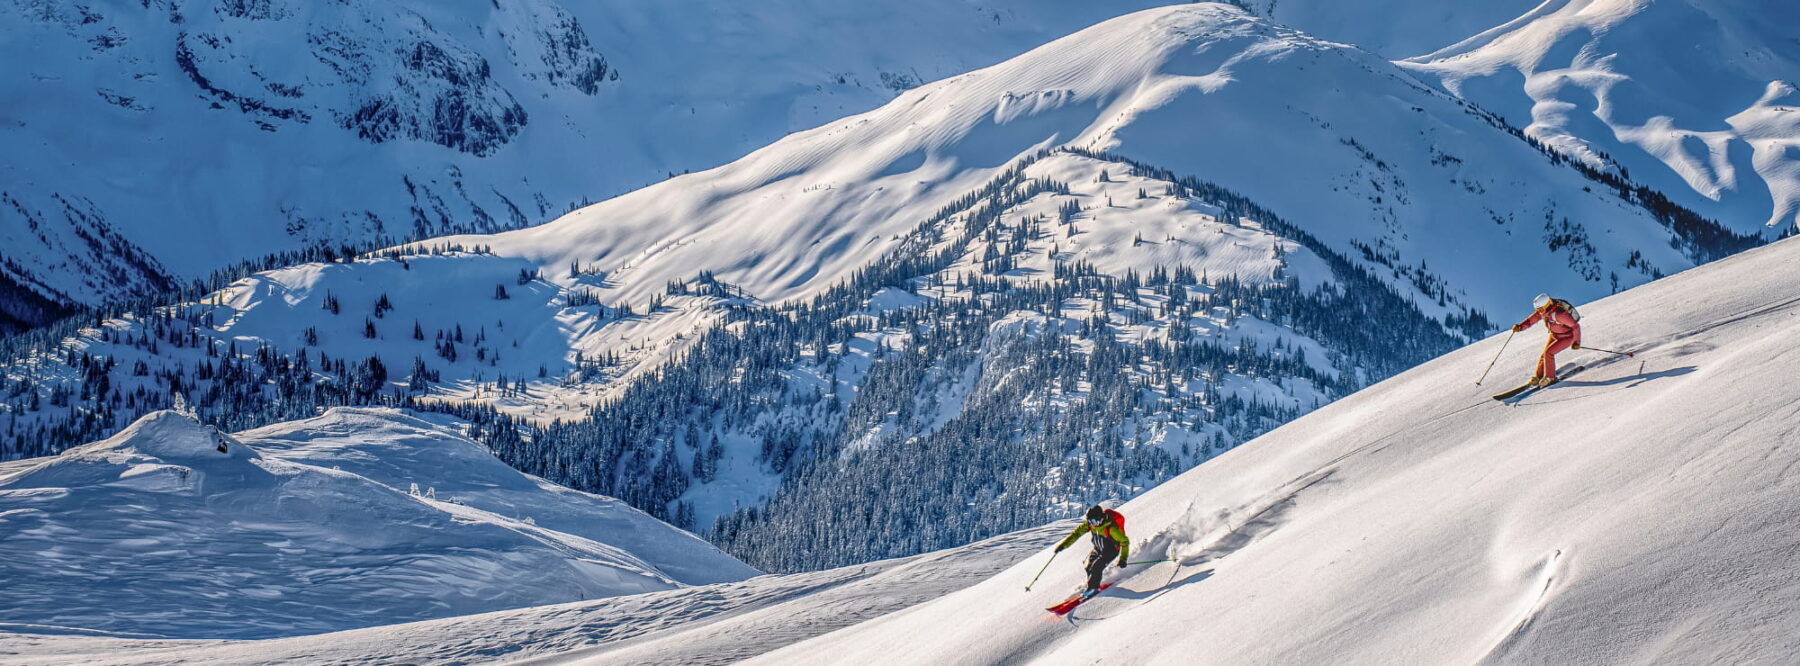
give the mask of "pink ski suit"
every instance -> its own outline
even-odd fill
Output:
[[[1544,323],[1550,335],[1533,375],[1533,381],[1556,380],[1556,371],[1555,354],[1571,347],[1580,349],[1580,325],[1559,300],[1553,299],[1543,307],[1536,310],[1524,320],[1513,327],[1513,331],[1518,332],[1530,327],[1541,319]]]

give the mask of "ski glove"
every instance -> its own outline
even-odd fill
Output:
[[[1129,562],[1122,558],[1117,561],[1116,566],[1119,568],[1125,568]]]
[[[1522,326],[1514,325],[1511,330],[1516,333],[1525,329]]]
[[[1573,343],[1571,348],[1575,350],[1579,350],[1583,347],[1578,343]]]

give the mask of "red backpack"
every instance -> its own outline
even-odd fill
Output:
[[[1121,530],[1125,530],[1125,517],[1120,513],[1109,508],[1106,513],[1110,521],[1117,525]]]

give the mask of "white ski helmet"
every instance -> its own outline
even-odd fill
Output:
[[[1533,305],[1534,309],[1541,309],[1550,303],[1552,299],[1546,294],[1539,293],[1533,300]]]

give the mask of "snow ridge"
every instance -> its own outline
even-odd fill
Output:
[[[10,583],[0,613],[10,623],[186,638],[255,638],[301,634],[659,590],[746,577],[756,572],[693,537],[612,500],[570,491],[512,471],[458,432],[454,419],[409,416],[392,410],[335,410],[321,417],[230,436],[173,411],[151,412],[113,437],[52,456],[0,464],[0,571]]]
[[[1594,167],[1631,174],[1682,203],[1741,232],[1779,233],[1782,227],[1800,224],[1800,169],[1794,158],[1800,127],[1791,117],[1800,75],[1800,49],[1786,34],[1800,19],[1792,3],[1763,0],[1686,3],[1639,0],[1570,0],[1547,3],[1510,22],[1401,64],[1500,114],[1535,138]]]
[[[17,65],[0,74],[0,151],[12,157],[0,169],[0,244],[16,281],[59,303],[89,305],[130,301],[244,260],[304,249],[517,228],[546,221],[572,208],[684,173],[725,163],[783,135],[878,106],[903,89],[1001,60],[1098,20],[1161,0],[1102,5],[1071,0],[986,2],[978,11],[961,0],[860,3],[782,0],[749,13],[693,1],[634,4],[528,0],[500,3],[269,0],[197,3],[142,2],[0,4],[0,56]]]

